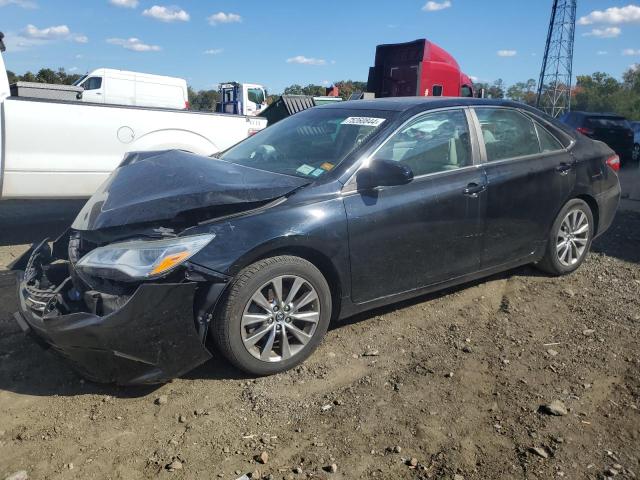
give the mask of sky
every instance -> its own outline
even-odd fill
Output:
[[[220,82],[235,81],[264,84],[273,94],[292,84],[325,84],[344,79],[366,81],[369,67],[373,64],[376,45],[427,38],[450,52],[458,61],[462,69],[476,81],[491,82],[501,77],[507,85],[539,76],[552,0],[325,0],[311,2],[307,0],[103,0],[0,0],[0,28],[5,34],[7,68],[19,74],[47,67],[81,74],[103,67],[182,77],[195,89],[212,89]],[[619,78],[626,69],[640,61],[640,3],[614,0],[578,0],[574,63],[574,75],[603,71]]]

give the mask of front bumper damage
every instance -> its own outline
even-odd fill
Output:
[[[162,383],[181,375],[210,359],[212,355],[204,345],[204,334],[196,328],[194,317],[194,301],[198,284],[194,282],[168,283],[142,283],[129,297],[117,298],[97,292],[89,292],[92,299],[83,310],[62,314],[51,305],[63,294],[62,285],[52,286],[49,297],[36,294],[31,286],[35,275],[42,275],[40,269],[33,269],[33,258],[50,248],[44,243],[32,250],[26,272],[18,272],[18,294],[20,309],[15,318],[23,329],[70,361],[74,368],[87,378],[93,381],[125,385]],[[91,312],[91,302],[111,303],[107,314],[101,315]]]

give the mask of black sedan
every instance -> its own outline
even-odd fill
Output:
[[[620,157],[621,165],[628,161],[635,160],[634,155],[634,132],[630,123],[623,117],[613,114],[572,111],[563,115],[560,119],[560,121],[574,128],[579,132],[595,140],[599,140],[605,143],[613,149]]]
[[[593,239],[611,225],[619,199],[618,158],[605,144],[580,135],[534,109],[506,101],[407,98],[346,102],[310,109],[274,125],[212,159],[178,151],[130,153],[83,209],[67,233],[50,245],[46,242],[34,246],[14,267],[20,270],[18,323],[67,358],[91,380],[124,384],[164,382],[208,360],[215,348],[235,366],[254,375],[266,375],[289,369],[306,359],[320,343],[331,321],[338,321],[356,313],[531,263],[555,276],[571,273],[583,262]]]

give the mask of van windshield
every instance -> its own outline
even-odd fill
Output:
[[[313,108],[296,114],[273,125],[224,152],[219,158],[226,161],[268,171],[313,179],[319,178],[339,165],[348,155],[368,142],[375,132],[390,121],[397,112],[371,110],[338,109]]]
[[[75,86],[79,86],[87,77],[87,75],[83,75],[82,77],[75,81],[72,85]]]

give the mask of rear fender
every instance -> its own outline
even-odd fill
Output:
[[[213,154],[221,150],[215,144],[205,137],[188,130],[176,129],[165,129],[151,132],[143,135],[132,142],[130,151],[137,150],[170,150],[174,149],[181,150],[196,154],[208,156]]]

